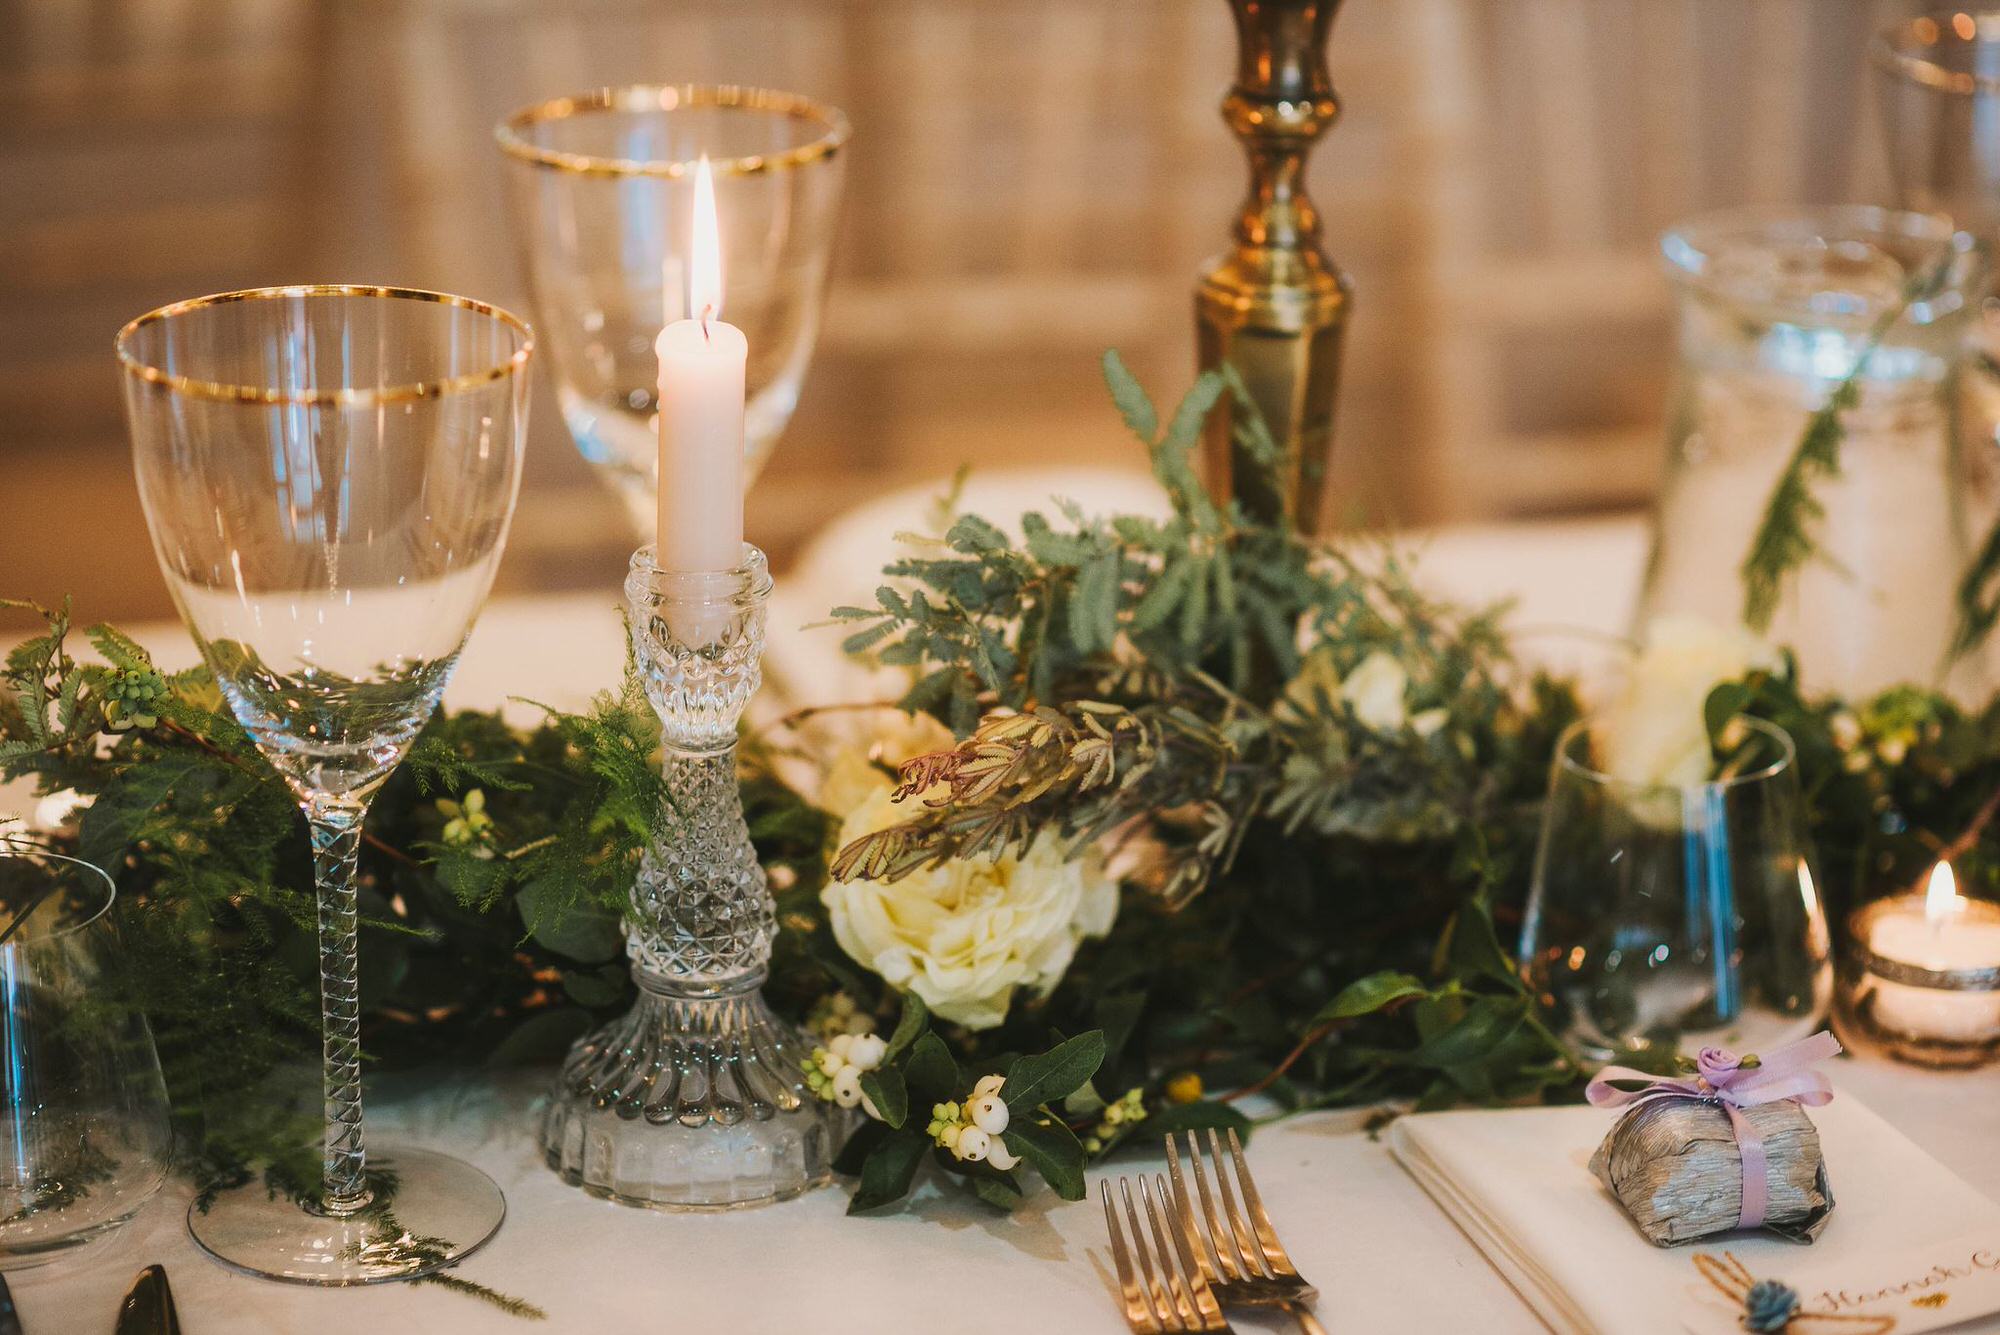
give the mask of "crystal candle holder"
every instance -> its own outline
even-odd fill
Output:
[[[543,1124],[547,1162],[567,1181],[594,1195],[637,1206],[672,1210],[725,1209],[787,1199],[827,1180],[844,1113],[810,1095],[801,1064],[811,1049],[760,997],[776,929],[774,905],[744,821],[735,767],[736,725],[760,683],[770,578],[763,553],[746,544],[741,568],[716,572],[668,572],[656,567],[650,546],[634,553],[626,583],[632,644],[648,695],[662,725],[666,805],[640,867],[626,921],[629,957],[640,997],[628,1014],[579,1040],[568,1056]]]
[[[1965,1068],[1983,1065],[2000,1057],[2000,960],[1991,966],[1931,967],[1881,952],[1885,922],[1917,913],[1913,896],[1900,896],[1864,905],[1850,917],[1851,943],[1840,965],[1836,1015],[1842,1039],[1852,1048],[1871,1049],[1913,1064],[1943,1068]],[[2000,906],[1976,900],[1962,900],[1956,912],[1974,930],[2000,932]]]

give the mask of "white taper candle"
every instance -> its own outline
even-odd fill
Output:
[[[704,156],[697,166],[690,266],[689,308],[694,317],[663,328],[655,344],[659,365],[659,477],[656,564],[669,571],[733,570],[742,562],[745,377],[748,342],[740,330],[717,319],[723,301],[717,214],[710,166]]]

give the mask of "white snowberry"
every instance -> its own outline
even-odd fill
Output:
[[[953,1152],[961,1161],[974,1162],[984,1161],[989,1156],[992,1140],[988,1133],[975,1126],[966,1126],[960,1130]]]
[[[987,1152],[987,1162],[996,1168],[1004,1171],[1013,1169],[1021,1162],[1020,1157],[1010,1152],[1002,1140],[996,1137],[992,1141]]]
[[[997,1074],[990,1074],[979,1079],[974,1086],[973,1093],[974,1097],[989,1095],[997,1095],[1004,1084],[1004,1076]]]
[[[990,1136],[998,1136],[1007,1129],[1011,1117],[1006,1103],[995,1094],[974,1094],[965,1104],[965,1115],[972,1124]]]
[[[875,1070],[886,1055],[887,1044],[882,1038],[872,1033],[854,1037],[848,1047],[846,1054],[849,1063],[863,1071]]]
[[[854,1035],[843,1033],[832,1038],[827,1045],[830,1053],[840,1059],[844,1063],[852,1060],[851,1054],[854,1041]]]
[[[841,1108],[854,1108],[860,1103],[862,1095],[860,1081],[862,1073],[851,1066],[846,1066],[834,1075],[831,1086],[835,1101]]]

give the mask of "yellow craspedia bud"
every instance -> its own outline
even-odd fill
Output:
[[[1204,1092],[1203,1082],[1197,1073],[1185,1072],[1169,1078],[1163,1090],[1170,1103],[1187,1104],[1200,1100]]]

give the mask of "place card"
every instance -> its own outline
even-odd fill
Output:
[[[1800,1308],[1791,1328],[1798,1335],[1859,1335],[1871,1327],[1865,1318],[1879,1318],[1891,1324],[1874,1326],[1885,1335],[1911,1335],[1956,1325],[2000,1311],[2000,1228],[1988,1228],[1922,1246],[1889,1248],[1860,1258],[1846,1257],[1830,1263],[1800,1251],[1800,1265],[1757,1277],[1784,1281],[1799,1294]],[[1742,1309],[1701,1276],[1693,1254],[1730,1255],[1730,1248],[1705,1246],[1691,1249],[1688,1265],[1690,1310],[1684,1320],[1690,1335],[1742,1335]]]

